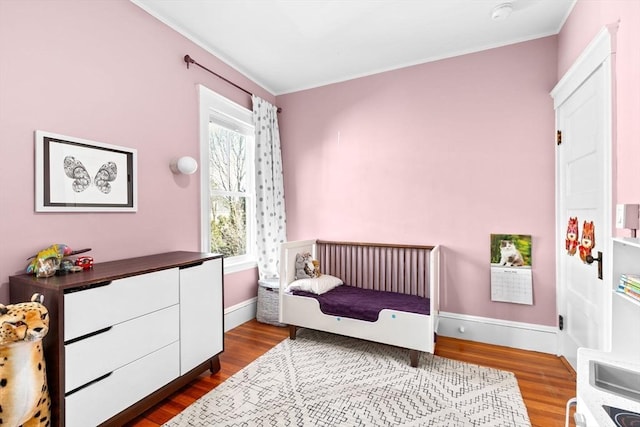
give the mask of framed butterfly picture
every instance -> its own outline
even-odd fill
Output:
[[[35,211],[40,212],[93,212],[100,211],[133,212],[137,211],[137,186],[136,182],[137,158],[137,151],[133,149],[56,134],[37,130],[35,134],[35,151],[36,155],[35,176]]]

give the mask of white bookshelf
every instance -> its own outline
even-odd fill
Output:
[[[621,274],[640,274],[640,238],[613,238],[612,251],[612,275],[611,280],[612,294],[612,352],[633,357],[640,358],[640,302],[626,295],[616,292]]]

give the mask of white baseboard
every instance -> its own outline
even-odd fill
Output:
[[[553,327],[460,314],[444,312],[440,312],[438,328],[438,335],[474,341],[551,354],[557,354],[557,329]],[[256,317],[257,301],[257,296],[233,306],[224,309],[224,331],[226,332]]]
[[[224,310],[224,333],[256,317],[257,301],[257,297],[255,297],[230,307],[229,307]]]
[[[438,330],[438,335],[515,348],[553,354],[558,354],[557,328],[548,326],[510,321],[452,313],[440,312]]]

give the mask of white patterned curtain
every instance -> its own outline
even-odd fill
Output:
[[[253,94],[253,121],[255,128],[255,138],[256,150],[255,154],[256,172],[255,184],[256,188],[256,227],[258,268],[260,279],[278,277],[280,244],[286,241],[286,222],[280,137],[277,116],[277,107]]]

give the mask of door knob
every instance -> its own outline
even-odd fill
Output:
[[[585,259],[588,264],[592,264],[595,260],[598,264],[598,278],[602,280],[603,279],[602,270],[602,266],[603,256],[602,252],[598,251],[598,256],[599,257],[595,258],[591,255],[587,255]]]

